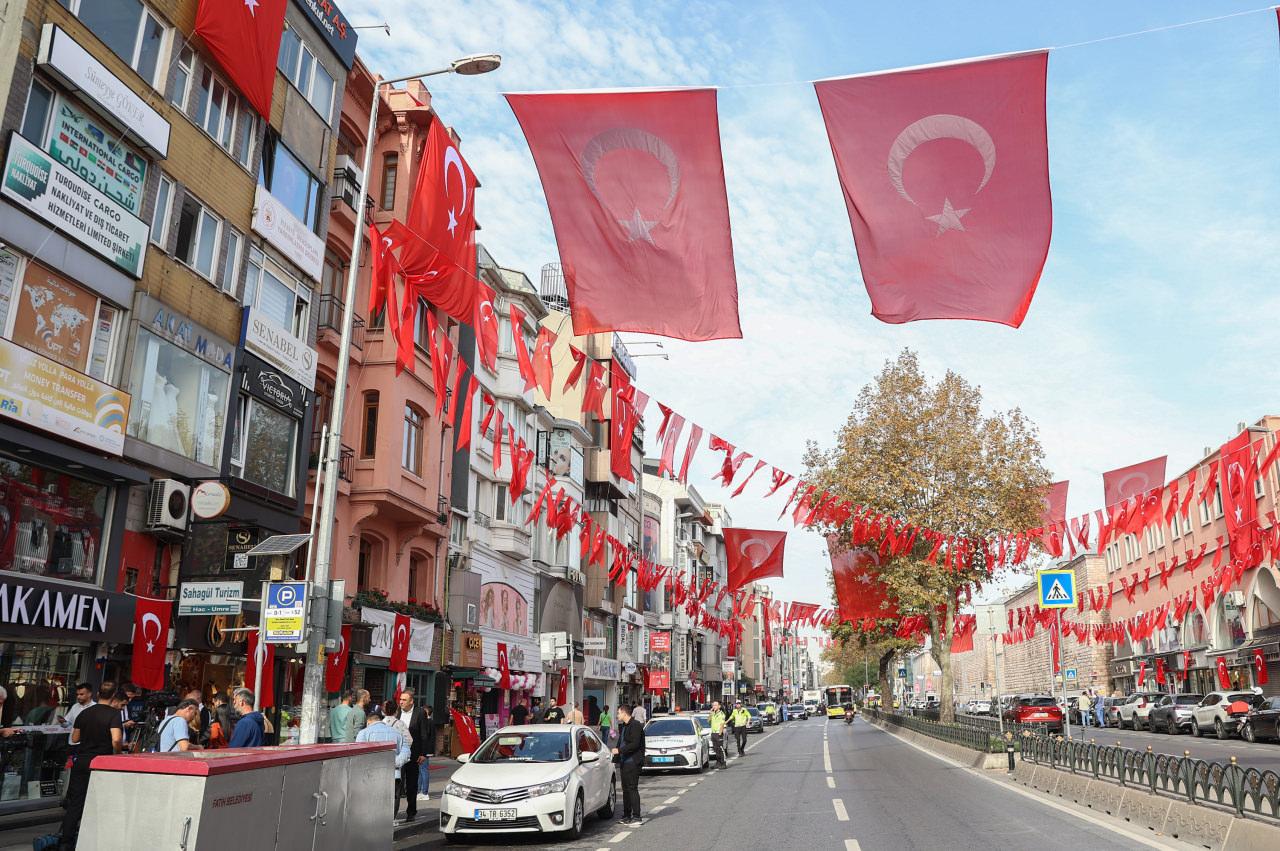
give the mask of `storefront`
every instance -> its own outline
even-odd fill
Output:
[[[480,715],[485,729],[491,730],[508,723],[511,709],[520,699],[528,703],[543,685],[541,652],[537,635],[533,633],[534,598],[538,577],[523,565],[509,561],[506,557],[485,550],[478,546],[473,547],[472,567],[481,577],[479,623],[483,644],[483,668],[519,677],[515,681],[517,685],[529,684],[531,688],[504,689],[495,687],[481,694]]]
[[[372,700],[380,704],[393,700],[397,689],[397,676],[389,668],[396,612],[367,607],[361,608],[361,620],[372,627],[369,653],[352,654],[352,681],[354,687],[368,689]],[[447,684],[439,675],[439,669],[433,653],[436,643],[437,624],[410,617],[408,670],[405,674],[404,688],[412,689],[421,703],[425,701],[434,707],[438,705],[436,695],[438,687],[443,693]]]
[[[586,706],[594,698],[599,709],[607,705],[613,710],[618,704],[618,682],[622,676],[622,666],[618,660],[609,657],[586,654],[583,665],[583,705]]]

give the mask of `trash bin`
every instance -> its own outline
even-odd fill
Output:
[[[394,746],[387,742],[301,746],[287,746],[149,754],[100,756],[95,758],[77,848],[81,851],[116,851],[123,847],[256,851],[301,851],[313,849],[390,848],[393,842]]]

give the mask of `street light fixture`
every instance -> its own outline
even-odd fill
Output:
[[[318,738],[321,707],[325,697],[324,680],[325,646],[328,638],[327,605],[316,605],[328,598],[336,514],[337,485],[347,380],[354,325],[353,307],[357,291],[367,204],[361,201],[358,206],[342,313],[342,325],[327,441],[321,462],[323,488],[317,509],[315,559],[313,583],[310,587],[311,631],[304,674],[303,696],[299,735],[301,744],[315,744]],[[404,77],[375,81],[366,136],[362,175],[365,181],[358,198],[369,197],[365,189],[370,179],[381,88],[410,80],[451,73],[472,76],[487,73],[500,67],[501,57],[497,54],[477,54],[454,60],[448,67]]]

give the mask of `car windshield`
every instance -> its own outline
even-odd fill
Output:
[[[750,716],[755,717],[760,717],[760,711],[755,707],[747,707],[746,710]]]
[[[1188,694],[1190,695],[1177,695],[1174,701],[1175,705],[1194,705],[1199,703],[1203,699],[1203,695]]]
[[[1036,707],[1052,706],[1056,705],[1055,699],[1048,697],[1030,697],[1019,700],[1020,705]]]
[[[569,760],[572,754],[572,742],[569,732],[552,731],[548,732],[503,732],[490,737],[476,752],[470,761],[476,763],[502,763],[559,762]]]
[[[694,735],[694,721],[689,718],[662,718],[650,722],[645,729],[646,736],[683,736]]]

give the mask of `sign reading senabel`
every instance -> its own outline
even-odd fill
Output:
[[[277,367],[285,374],[310,390],[314,391],[317,359],[316,351],[310,347],[302,340],[281,328],[258,310],[250,308],[245,313],[242,343],[250,351]]]

